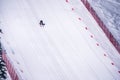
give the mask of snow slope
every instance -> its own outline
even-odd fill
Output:
[[[119,14],[120,10],[119,8],[120,6],[120,1],[118,0],[96,0],[98,1],[94,0],[88,0],[93,8],[94,8],[98,15],[107,27],[111,33],[112,33],[115,38],[119,43],[120,45],[120,26],[119,28],[120,24],[120,12]]]
[[[6,0],[1,0],[0,3],[0,11],[1,27],[4,33],[2,36],[2,42],[3,46],[7,53],[8,58],[10,59],[16,70],[20,78],[20,80],[118,80],[120,79],[119,66],[120,57],[118,53],[114,47],[109,41],[103,32],[99,27],[95,21],[87,10],[82,3],[78,0],[67,2],[64,0],[28,0],[11,0],[4,1]],[[44,20],[45,24],[46,24],[45,27],[40,27],[39,22],[40,19]]]

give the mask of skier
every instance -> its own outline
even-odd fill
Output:
[[[44,27],[45,23],[43,23],[43,19],[42,21],[41,19],[39,25],[40,23],[40,27]]]

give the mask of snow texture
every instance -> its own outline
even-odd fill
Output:
[[[88,0],[93,8],[94,8],[98,15],[107,27],[111,33],[112,33],[115,38],[119,43],[120,45],[120,7],[119,9],[120,5],[120,0]]]
[[[1,34],[1,40],[3,47],[6,51],[7,55],[14,66],[17,73],[20,78],[20,80],[119,80],[120,78],[120,57],[117,51],[107,38],[104,33],[97,24],[93,17],[92,16],[85,7],[80,0],[69,0],[71,1],[67,2],[64,0],[1,0],[0,3],[0,27],[3,31],[4,34]],[[39,23],[40,19],[44,21],[45,25],[44,27],[40,27]]]

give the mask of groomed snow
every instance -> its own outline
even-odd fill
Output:
[[[120,79],[119,66],[120,57],[118,53],[114,47],[109,41],[103,32],[99,27],[95,21],[87,10],[84,6],[80,0],[71,1],[68,3],[64,1],[66,0],[5,0],[1,0],[0,3],[0,19],[1,21],[0,28],[2,28],[4,34],[0,35],[2,36],[2,43],[7,53],[7,55],[15,67],[16,71],[21,79],[22,80],[118,80]],[[40,27],[39,22],[41,19],[46,23],[45,27]],[[77,19],[81,17],[81,20]],[[116,64],[114,65],[110,64],[112,63]],[[111,59],[110,57],[115,57]]]

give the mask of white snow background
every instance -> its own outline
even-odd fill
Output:
[[[8,56],[12,63],[15,67],[16,71],[21,79],[22,80],[119,80],[120,78],[120,73],[117,71],[120,71],[120,58],[119,54],[112,44],[110,42],[98,25],[94,19],[85,7],[80,0],[72,0],[68,3],[64,0],[0,0],[0,27],[3,31],[4,34],[1,35],[1,41],[5,50],[6,50]],[[39,22],[41,19],[46,23],[45,27],[40,27]]]

